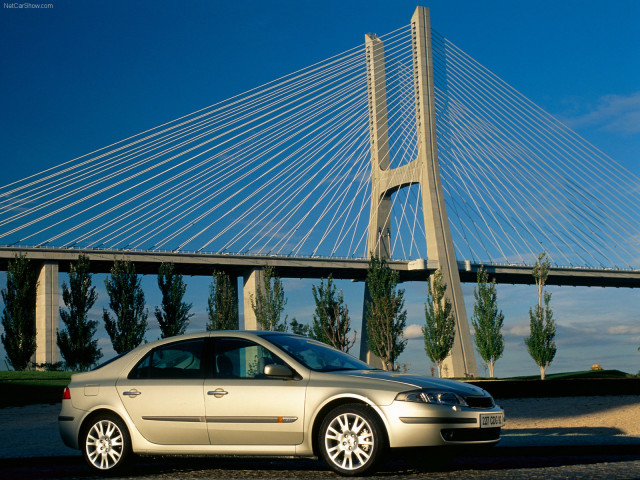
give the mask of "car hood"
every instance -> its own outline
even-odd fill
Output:
[[[453,380],[443,379],[412,374],[408,374],[378,370],[350,370],[348,371],[338,371],[334,373],[346,376],[384,380],[392,382],[401,383],[418,388],[432,389],[439,392],[448,391],[456,393],[462,396],[490,396],[486,391],[472,384]]]

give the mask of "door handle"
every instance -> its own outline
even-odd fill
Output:
[[[140,395],[143,393],[136,390],[131,390],[133,391],[127,391],[123,392],[123,395],[133,397]]]
[[[228,395],[228,392],[224,390],[220,389],[216,389],[216,390],[207,392],[207,395],[212,395],[216,397],[217,398],[221,398],[226,395]]]

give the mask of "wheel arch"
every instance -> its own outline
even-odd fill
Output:
[[[373,403],[362,397],[349,397],[341,397],[332,399],[322,406],[314,418],[311,435],[313,455],[319,456],[318,434],[323,421],[329,412],[335,408],[343,405],[352,404],[358,404],[368,407],[378,420],[382,429],[382,433],[384,437],[385,444],[389,447],[389,440],[388,425],[385,417],[379,409]]]
[[[118,412],[114,410],[109,408],[102,407],[92,411],[86,415],[82,422],[78,431],[78,445],[82,451],[83,445],[83,437],[87,429],[91,422],[103,415],[109,415],[117,417],[127,429],[127,433],[129,434],[129,438],[131,438],[131,431],[129,426],[127,422]]]

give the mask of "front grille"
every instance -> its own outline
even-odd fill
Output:
[[[484,409],[493,408],[495,405],[493,398],[489,396],[470,396],[466,397],[463,397],[469,407],[479,409]]]
[[[458,429],[442,429],[441,432],[442,437],[445,441],[454,442],[494,441],[498,441],[500,437],[500,428],[473,429],[467,428],[462,428]]]

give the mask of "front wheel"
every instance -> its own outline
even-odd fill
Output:
[[[126,427],[120,419],[114,415],[104,414],[92,420],[84,431],[83,440],[83,456],[90,467],[102,473],[112,472],[121,468],[126,462],[131,452],[131,444],[128,432]]]
[[[359,404],[346,404],[333,409],[324,419],[320,428],[318,441],[321,456],[330,468],[341,475],[352,476],[361,475],[371,472],[380,460],[385,449],[385,438],[377,416],[366,406]]]

